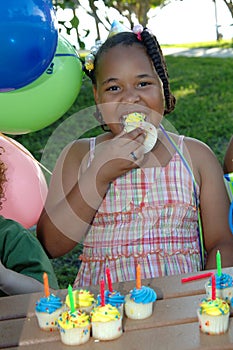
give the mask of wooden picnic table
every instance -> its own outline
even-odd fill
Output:
[[[153,315],[147,319],[141,320],[131,320],[124,316],[123,321],[123,333],[121,337],[112,341],[97,341],[92,338],[85,344],[77,346],[68,346],[61,343],[59,331],[48,332],[39,329],[35,313],[35,305],[37,300],[44,295],[41,293],[36,293],[5,297],[0,298],[0,349],[37,350],[63,350],[75,348],[80,348],[82,350],[118,350],[122,349],[127,350],[161,350],[218,349],[233,349],[233,319],[230,318],[229,328],[228,332],[222,335],[208,335],[200,332],[197,317],[197,309],[201,300],[205,297],[205,290],[204,285],[208,278],[186,283],[181,283],[181,278],[194,275],[196,274],[190,274],[186,275],[172,276],[142,280],[142,285],[151,286],[157,293],[158,299],[154,304]],[[113,288],[125,295],[136,285],[134,281],[113,284]],[[99,286],[93,286],[86,288],[96,295],[99,293]],[[55,293],[64,300],[68,290],[60,290]],[[233,267],[221,269],[224,272],[233,275]]]

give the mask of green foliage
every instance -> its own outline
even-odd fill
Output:
[[[233,127],[233,111],[232,86],[233,77],[232,62],[232,58],[203,58],[177,57],[167,56],[166,59],[170,76],[171,88],[177,99],[176,110],[166,118],[176,129],[181,134],[197,138],[206,143],[211,147],[216,154],[220,162],[222,162],[226,147],[232,133]],[[48,139],[55,129],[72,114],[85,108],[94,105],[94,100],[92,94],[92,88],[89,80],[84,78],[82,87],[76,101],[66,114],[56,122],[44,129],[30,134],[11,136],[15,138],[34,154],[37,159],[40,160],[43,149]],[[63,257],[55,259],[52,262],[61,288],[66,288],[68,283],[72,283],[77,273],[79,264],[78,257],[81,251],[81,247],[79,244],[73,251]],[[91,132],[95,135],[103,131],[97,128]],[[74,123],[73,128],[79,127]]]

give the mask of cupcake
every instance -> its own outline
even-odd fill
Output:
[[[58,318],[61,314],[63,310],[63,304],[60,298],[59,297],[52,294],[51,293],[48,297],[44,297],[37,301],[36,304],[35,312],[38,322],[40,328],[44,330],[48,330],[50,331],[58,329],[57,324],[57,320]]]
[[[120,312],[121,316],[123,316],[124,308],[125,298],[120,292],[113,290],[111,293],[109,290],[105,290],[104,295],[105,300],[106,304],[110,304],[112,306],[116,307]],[[99,294],[97,297],[97,305],[100,305],[101,303],[101,299]]]
[[[95,339],[102,340],[112,340],[117,338],[121,336],[122,332],[122,318],[119,311],[116,307],[112,306],[109,303],[104,305],[96,306],[91,312],[90,316],[91,316],[92,335]]]
[[[85,343],[89,340],[90,336],[90,327],[91,329],[90,320],[90,316],[84,312],[83,312],[79,310],[75,310],[74,312],[68,311],[63,312],[61,316],[58,319],[58,326],[60,333],[62,343],[66,344],[67,345],[77,345]]]
[[[96,303],[96,301],[93,294],[90,291],[81,289],[79,290],[75,290],[71,293],[73,293],[73,297],[74,303],[75,308],[85,312],[88,313],[92,310]],[[68,294],[67,294],[65,302],[68,307],[70,308],[70,299]]]
[[[199,308],[197,312],[199,323],[200,331],[207,334],[216,335],[225,333],[228,329],[229,322],[230,308],[227,302],[219,298],[214,299],[216,300],[208,299],[204,299],[201,303]]]
[[[148,152],[153,148],[156,143],[157,139],[157,130],[154,125],[150,123],[145,121],[146,120],[146,116],[141,113],[135,112],[127,115],[123,117],[124,121],[124,129],[127,133],[133,130],[138,127],[143,128],[146,132],[146,136],[143,144],[144,146],[144,153]]]
[[[221,275],[215,274],[216,284],[216,297],[219,298],[220,298],[226,301],[230,304],[231,300],[233,296],[233,281],[232,277],[228,274],[224,273],[221,273]],[[206,291],[207,295],[207,299],[211,298],[212,288],[212,283],[210,278],[206,283],[205,286]]]
[[[130,291],[130,293],[126,295],[125,300],[125,313],[128,318],[133,319],[143,319],[147,318],[151,316],[153,311],[153,304],[156,300],[157,299],[157,295],[155,291],[151,288],[146,286],[142,286],[141,288],[134,288],[134,289]]]

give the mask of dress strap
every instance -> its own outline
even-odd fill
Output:
[[[195,198],[196,206],[198,213],[198,225],[199,239],[199,243],[201,255],[201,263],[203,270],[204,268],[204,259],[205,253],[203,237],[202,223],[201,221],[200,208],[198,199],[197,194],[197,184],[192,170],[189,164],[182,153],[183,143],[184,136],[180,137],[179,140],[179,145],[176,144],[174,140],[170,137],[162,125],[160,123],[160,128],[165,136],[169,142],[174,148],[179,155],[183,163],[190,175],[192,179],[193,185],[194,194]],[[178,146],[182,144],[182,148]]]
[[[89,167],[94,157],[94,153],[95,149],[96,138],[95,137],[91,137],[90,140],[90,144],[89,157],[87,166]]]

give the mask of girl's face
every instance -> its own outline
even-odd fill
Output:
[[[152,123],[157,127],[160,122],[164,112],[164,97],[162,83],[155,70],[152,63],[143,47],[135,44],[131,46],[118,45],[103,53],[99,60],[97,68],[96,77],[97,84],[94,88],[94,93],[95,101],[102,114],[104,120],[114,134],[118,134],[122,131],[124,116],[133,112],[140,112],[146,115],[146,120]]]

